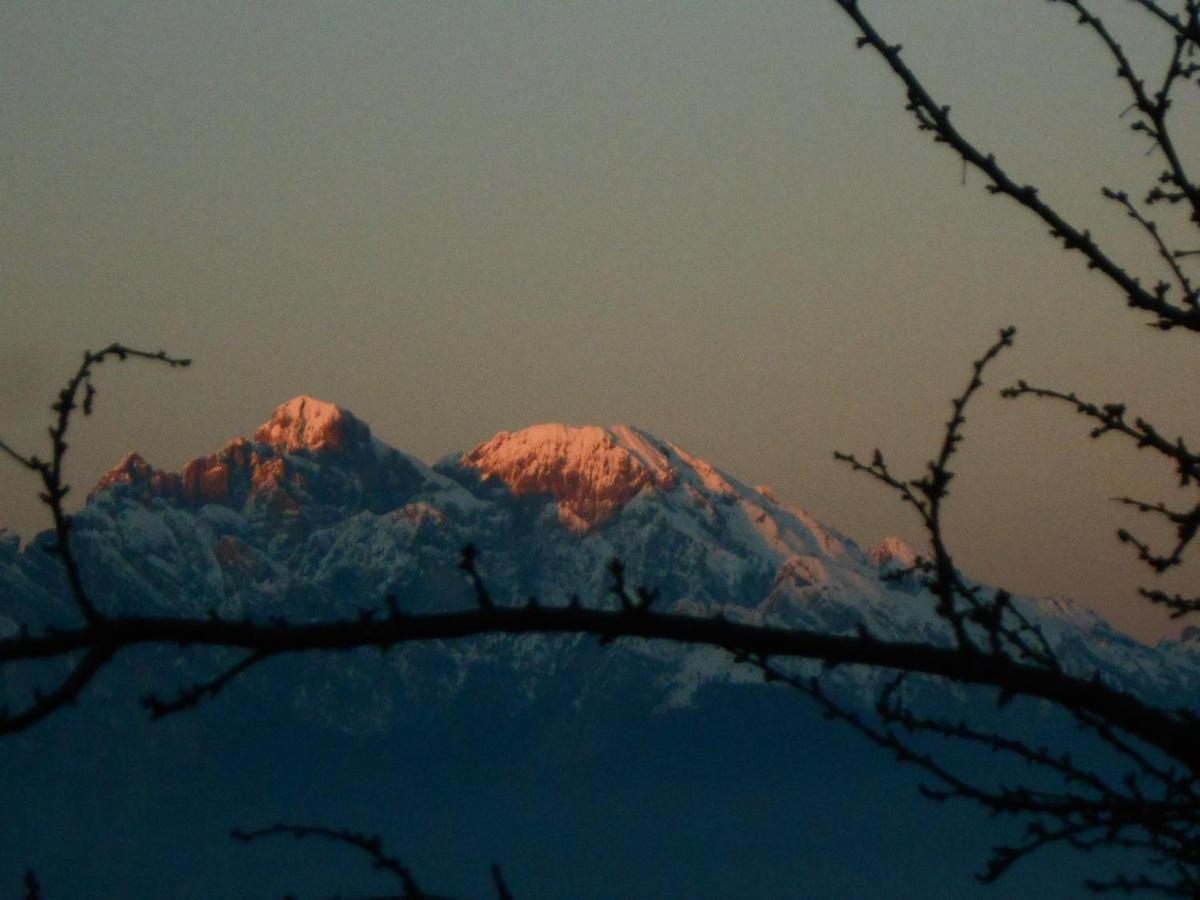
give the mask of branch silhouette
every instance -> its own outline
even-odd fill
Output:
[[[116,342],[99,351],[85,351],[80,366],[63,388],[51,408],[56,417],[48,430],[51,457],[48,462],[32,454],[25,456],[0,439],[0,451],[40,477],[44,490],[39,496],[51,511],[57,541],[48,549],[62,560],[72,595],[84,618],[93,622],[100,618],[86,591],[70,548],[71,517],[66,512],[63,501],[70,489],[63,479],[63,463],[69,448],[66,439],[74,411],[80,407],[86,417],[92,414],[97,393],[92,380],[94,369],[110,358],[123,362],[133,359],[142,359],[160,362],[172,367],[190,366],[190,359],[169,357],[164,351],[150,352],[134,349]],[[85,393],[81,401],[79,397],[81,387]]]
[[[1149,289],[1099,245],[1088,230],[1076,227],[1041,197],[1037,186],[1017,182],[999,163],[993,153],[985,152],[959,130],[952,118],[950,106],[939,103],[902,57],[902,45],[888,43],[863,11],[858,0],[833,0],[853,21],[860,33],[856,46],[875,50],[906,89],[906,110],[912,114],[920,130],[931,133],[935,142],[949,146],[968,165],[987,177],[987,191],[1013,199],[1048,226],[1051,237],[1061,243],[1065,251],[1082,253],[1089,269],[1096,269],[1125,294],[1129,306],[1154,314],[1156,326],[1166,331],[1178,327],[1200,332],[1200,311],[1194,291],[1177,302],[1168,299],[1169,284],[1159,281]],[[1188,176],[1167,129],[1171,90],[1179,79],[1195,78],[1196,70],[1181,65],[1178,58],[1184,48],[1197,46],[1197,7],[1188,0],[1186,17],[1179,27],[1176,55],[1167,80],[1155,100],[1148,98],[1120,49],[1100,20],[1074,0],[1053,0],[1077,11],[1081,24],[1089,25],[1119,58],[1118,76],[1135,88],[1135,107],[1141,116],[1129,126],[1132,130],[1147,134],[1168,159],[1169,165],[1147,197],[1148,202],[1189,200],[1193,219],[1199,225],[1200,192]],[[1159,185],[1174,187],[1177,191],[1163,190]]]
[[[277,823],[260,829],[232,829],[230,834],[233,839],[249,844],[274,836],[289,836],[297,840],[314,839],[350,847],[358,850],[370,858],[373,868],[389,875],[399,883],[402,893],[358,898],[341,898],[341,900],[452,900],[444,895],[428,893],[421,888],[408,867],[401,863],[399,859],[384,852],[381,837],[345,829],[334,829],[326,826]],[[492,864],[491,875],[497,900],[516,900],[505,881],[500,865]]]

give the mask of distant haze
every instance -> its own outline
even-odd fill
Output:
[[[920,528],[893,495],[834,464],[831,451],[885,449],[899,470],[915,474],[936,447],[949,402],[1000,325],[1016,324],[1019,344],[991,370],[993,389],[1020,376],[1144,410],[1170,434],[1197,434],[1195,339],[1151,332],[1109,286],[1055,246],[1019,209],[993,198],[905,117],[902,94],[879,60],[855,49],[852,27],[831,2],[201,4],[8,2],[0,6],[0,437],[39,453],[50,401],[84,349],[116,340],[194,357],[191,370],[104,366],[96,415],[74,434],[70,471],[79,496],[129,449],[168,469],[253,431],[284,400],[302,392],[349,407],[384,440],[429,461],[536,422],[637,424],[751,483],[760,483],[867,545],[890,533],[920,545]],[[1065,10],[1041,2],[935,1],[877,6],[879,24],[985,149],[1150,278],[1143,241],[1098,195],[1102,183],[1143,193],[1155,164],[1116,117],[1128,105],[1104,52]],[[1128,447],[1088,440],[1085,424],[1052,407],[1000,401],[991,390],[971,413],[948,523],[959,563],[974,576],[1027,593],[1069,593],[1144,639],[1166,633],[1166,622],[1133,595],[1148,578],[1112,536],[1119,524],[1138,525],[1111,496],[1171,497],[1171,471]],[[27,472],[0,466],[0,522],[30,536],[45,520]],[[1135,58],[1162,65],[1130,3],[1098,4]],[[1180,137],[1193,154],[1200,141],[1195,128]]]

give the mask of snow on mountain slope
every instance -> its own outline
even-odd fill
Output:
[[[648,585],[677,609],[846,634],[864,626],[883,639],[947,641],[932,600],[915,582],[886,578],[911,564],[916,551],[892,537],[868,551],[762,488],[753,488],[670,442],[629,426],[606,428],[546,424],[500,435],[431,467],[375,439],[367,425],[342,408],[302,395],[278,407],[254,435],[187,464],[181,473],[162,472],[132,453],[101,479],[76,521],[76,545],[83,571],[100,603],[110,608],[306,617],[345,613],[393,593],[412,609],[450,609],[472,602],[457,565],[460,548],[469,541],[482,549],[480,565],[496,598],[564,603],[575,593],[591,603],[608,603],[605,568],[612,557],[623,559],[631,582]],[[1200,686],[1200,642],[1168,642],[1153,650],[1118,632],[1093,613],[1064,599],[1017,601],[1044,628],[1070,667],[1174,697]],[[18,553],[9,540],[0,550],[0,608],[28,616],[32,597],[47,608],[62,584],[38,542]],[[707,680],[737,677],[726,656],[646,646],[629,651],[667,669],[662,681],[677,701]],[[555,666],[544,641],[505,643],[509,665]],[[479,664],[482,644],[449,646],[448,657],[458,667]]]
[[[382,512],[395,508],[415,497],[431,493],[454,494],[454,502],[473,506],[474,502],[466,492],[416,459],[384,444],[372,436],[369,426],[341,407],[301,395],[278,407],[251,439],[237,437],[216,453],[191,460],[179,474],[157,470],[136,453],[130,453],[98,481],[89,498],[117,485],[126,485],[141,499],[160,498],[174,506],[198,508],[213,504],[235,509],[254,508],[280,516],[336,519],[361,508]]]
[[[591,426],[579,428],[556,424],[541,424],[519,431],[501,433],[461,457],[461,464],[475,468],[485,481],[496,477],[515,494],[548,494],[555,499],[561,523],[571,531],[584,533],[605,521],[645,488],[673,489],[678,479],[665,447],[654,446],[645,436],[623,425],[610,430]]]
[[[326,448],[341,450],[363,445],[369,441],[370,431],[363,423],[341,407],[301,394],[275,409],[270,419],[256,430],[254,437],[256,442],[276,447],[286,453],[294,453],[301,450],[316,452]]]

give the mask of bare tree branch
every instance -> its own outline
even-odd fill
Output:
[[[228,683],[249,669],[271,657],[271,653],[263,651],[255,651],[244,656],[241,660],[212,679],[187,686],[179,690],[173,699],[164,700],[154,693],[147,694],[142,700],[142,704],[150,713],[153,720],[194,708],[208,699],[215,698]]]
[[[56,416],[48,431],[51,453],[50,461],[42,460],[35,455],[23,455],[0,439],[0,451],[40,477],[44,490],[39,496],[51,512],[57,541],[50,548],[62,561],[74,601],[85,619],[95,622],[102,617],[88,596],[76,562],[70,550],[71,518],[64,508],[63,501],[70,489],[63,479],[63,463],[69,447],[66,440],[73,412],[80,407],[86,417],[92,413],[97,392],[92,381],[93,369],[112,357],[123,363],[130,359],[143,359],[164,363],[172,367],[187,367],[191,360],[168,356],[164,351],[150,352],[135,349],[115,342],[99,351],[85,351],[79,367],[61,390],[51,409]],[[81,389],[85,392],[82,400],[78,397]]]
[[[90,644],[86,649],[82,660],[73,667],[57,688],[46,694],[35,692],[29,706],[14,713],[5,708],[0,708],[0,735],[17,733],[32,727],[66,706],[75,704],[84,689],[115,654],[118,648]]]
[[[352,847],[366,854],[372,861],[374,868],[386,873],[396,879],[402,887],[404,900],[435,900],[422,891],[410,871],[396,858],[385,853],[379,836],[347,830],[340,830],[318,825],[299,825],[278,823],[271,826],[251,830],[233,829],[230,833],[235,840],[250,843],[272,836],[290,836],[298,840],[315,838]]]
[[[1030,385],[1022,380],[1003,390],[1000,395],[1011,399],[1029,396],[1066,403],[1078,413],[1099,423],[1089,434],[1094,439],[1113,433],[1132,439],[1138,449],[1149,448],[1173,463],[1181,487],[1200,486],[1200,458],[1181,437],[1171,440],[1165,438],[1157,428],[1141,417],[1136,417],[1132,423],[1126,418],[1126,404],[1110,403],[1100,405],[1082,400],[1076,394]],[[1166,555],[1154,553],[1147,544],[1125,529],[1118,531],[1118,539],[1135,547],[1141,560],[1159,573],[1182,563],[1184,552],[1200,529],[1200,503],[1188,510],[1172,510],[1162,502],[1150,502],[1120,496],[1117,500],[1142,512],[1158,515],[1172,524],[1176,531],[1176,544]]]
[[[395,857],[385,852],[380,837],[346,829],[336,829],[320,825],[302,825],[278,823],[271,826],[253,830],[233,829],[230,835],[236,840],[250,844],[265,838],[277,836],[290,836],[297,840],[316,839],[351,847],[367,855],[371,860],[374,868],[387,874],[398,881],[403,893],[396,895],[357,898],[360,900],[451,900],[443,895],[431,894],[422,890],[409,869]],[[490,874],[497,900],[516,900],[505,881],[500,866],[493,863]]]
[[[1167,159],[1168,167],[1160,179],[1160,183],[1173,185],[1190,206],[1192,222],[1200,224],[1200,187],[1192,182],[1186,172],[1169,130],[1167,118],[1171,105],[1170,94],[1171,87],[1182,72],[1180,65],[1183,48],[1193,41],[1188,36],[1188,29],[1196,26],[1196,9],[1191,3],[1186,22],[1176,36],[1174,52],[1160,89],[1152,96],[1146,90],[1144,80],[1137,76],[1123,48],[1101,20],[1090,11],[1081,0],[1050,0],[1072,8],[1078,16],[1079,24],[1089,28],[1099,37],[1118,64],[1117,76],[1129,86],[1135,107],[1142,117],[1129,126],[1134,130],[1148,134]],[[1152,193],[1153,199],[1165,199],[1165,195],[1159,196]]]
[[[861,9],[859,0],[833,0],[852,19],[860,32],[858,47],[870,47],[878,53],[905,87],[907,99],[906,108],[916,120],[920,129],[933,133],[935,142],[947,144],[969,165],[984,174],[989,180],[988,191],[1008,196],[1027,209],[1049,226],[1051,236],[1062,243],[1065,250],[1081,253],[1086,259],[1089,268],[1097,269],[1122,290],[1130,306],[1153,313],[1158,327],[1165,329],[1179,327],[1200,332],[1200,309],[1175,305],[1166,299],[1165,293],[1147,289],[1098,245],[1088,230],[1076,228],[1056,210],[1040,198],[1037,187],[1016,183],[997,162],[993,154],[983,152],[955,126],[950,114],[950,107],[937,102],[922,82],[901,58],[901,46],[888,43]],[[1185,179],[1190,191],[1195,186]]]
[[[261,656],[371,648],[386,650],[409,643],[460,639],[487,634],[591,634],[603,639],[638,638],[723,648],[731,652],[811,659],[837,664],[854,664],[940,676],[964,683],[991,686],[1093,712],[1184,763],[1200,767],[1200,723],[1155,709],[1127,692],[1038,665],[1017,662],[1002,655],[964,653],[959,647],[876,640],[646,610],[612,610],[581,607],[521,606],[306,623],[236,621],[163,617],[125,616],[107,618],[100,624],[0,640],[0,665],[65,656],[87,649],[91,662],[85,678],[78,675],[73,697],[107,659],[131,647],[156,644],[184,647],[237,647]],[[26,730],[52,709],[33,719],[0,719],[0,735]]]

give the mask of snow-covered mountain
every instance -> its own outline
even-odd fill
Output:
[[[667,607],[846,634],[864,625],[882,639],[945,640],[931,600],[916,584],[884,577],[912,563],[916,551],[894,537],[866,549],[761,487],[751,487],[677,446],[636,428],[547,424],[499,434],[470,451],[449,455],[432,467],[376,439],[368,425],[341,407],[301,395],[279,407],[251,438],[240,438],[175,472],[164,472],[132,453],[101,478],[76,521],[75,543],[84,575],[103,607],[168,612],[303,617],[345,613],[394,593],[411,609],[449,609],[472,602],[458,568],[459,551],[468,541],[483,550],[480,566],[496,598],[566,604],[572,595],[606,604],[606,562],[620,557],[632,582],[659,590]],[[1200,685],[1200,644],[1189,640],[1147,647],[1120,633],[1094,613],[1063,598],[1019,600],[1057,645],[1067,666],[1177,701]],[[17,621],[43,621],[62,590],[55,564],[41,549],[46,534],[18,553],[15,536],[0,536],[0,630],[13,629]],[[705,681],[744,678],[721,652],[640,646],[629,651],[661,668],[668,701],[685,703]],[[511,645],[500,637],[486,646],[508,665],[545,667],[553,653],[537,638]],[[477,643],[446,648],[456,664],[468,668],[488,656]]]
[[[378,829],[422,875],[462,896],[484,895],[489,861],[502,860],[519,895],[549,897],[861,897],[886,883],[891,896],[974,897],[1071,896],[1083,876],[1110,874],[1051,856],[1031,861],[998,887],[973,882],[989,844],[1012,837],[972,809],[926,807],[910,772],[791,693],[743,686],[760,678],[719,651],[624,640],[602,649],[591,637],[494,636],[394,650],[279,659],[246,674],[218,699],[188,714],[150,724],[134,698],[213,675],[230,654],[170,647],[128,653],[106,668],[81,705],[0,746],[0,884],[18,884],[26,864],[35,867],[54,896],[249,897],[296,889],[320,896],[367,890],[321,853],[236,856],[224,843],[229,826],[291,819]],[[864,625],[881,638],[944,640],[931,600],[916,583],[885,577],[910,566],[916,551],[893,537],[867,549],[789,504],[639,429],[542,425],[503,434],[430,466],[375,439],[368,426],[341,407],[297,396],[252,434],[168,473],[132,453],[102,477],[75,520],[75,548],[94,600],[111,610],[299,619],[350,615],[392,593],[412,611],[470,606],[475,600],[458,567],[463,544],[480,547],[479,565],[497,602],[612,602],[606,563],[622,558],[629,582],[660,590],[662,607],[844,633]],[[1200,640],[1143,646],[1066,599],[1019,599],[1057,645],[1065,665],[1178,705],[1195,701],[1200,678]],[[47,532],[23,548],[15,535],[0,532],[0,632],[75,619]],[[933,686],[925,696],[939,707],[1044,736],[1065,751],[1089,752],[1084,735],[1054,715],[996,706],[992,695]],[[949,746],[946,759],[997,781],[1029,778],[1024,764]],[[0,706],[24,704],[45,673],[33,664],[0,678]],[[832,675],[847,701],[875,696],[870,675],[843,667]]]

